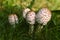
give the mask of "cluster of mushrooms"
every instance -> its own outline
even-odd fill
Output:
[[[39,13],[36,13],[30,9],[29,8],[25,8],[23,11],[23,16],[27,22],[27,24],[28,22],[30,26],[29,27],[29,34],[32,34],[34,29],[34,25],[36,21],[38,23],[43,25],[40,27],[38,27],[42,29],[44,25],[48,25],[46,24],[50,21],[51,17],[51,11],[47,8],[46,7],[41,9],[37,12]],[[18,22],[18,18],[16,14],[12,14],[10,15],[9,15],[8,19],[10,24],[13,25],[17,24]]]

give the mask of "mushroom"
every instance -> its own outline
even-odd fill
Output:
[[[50,21],[51,17],[51,11],[47,8],[45,7],[40,10],[38,12],[36,16],[36,20],[38,24],[39,22],[39,25],[37,26],[39,26],[37,30],[39,31],[37,32],[41,31],[41,30],[45,24],[46,26],[49,21]]]
[[[15,24],[18,24],[18,18],[16,14],[10,14],[8,17],[9,23],[15,27]]]
[[[31,10],[29,8],[25,8],[23,11],[23,17],[26,18],[27,11],[28,12]]]
[[[29,24],[29,34],[32,34],[34,29],[35,19],[35,12],[33,11],[29,11],[26,16],[26,20]]]

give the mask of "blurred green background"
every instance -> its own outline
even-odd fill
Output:
[[[0,0],[0,40],[60,40],[60,0]],[[28,35],[29,25],[26,21],[22,16],[23,9],[28,7],[29,8],[36,12],[41,8],[45,6],[47,5],[47,7],[51,10],[52,14],[52,18],[51,19],[48,23],[42,30],[40,33],[35,33],[37,31],[33,30],[35,31],[34,34],[32,38],[29,34]],[[17,27],[13,28],[13,26],[9,24],[8,19],[8,15],[11,14],[15,14],[13,13],[17,14],[17,15],[19,19],[19,23],[15,25]],[[35,25],[35,29],[37,29],[37,24],[38,26],[37,22]]]

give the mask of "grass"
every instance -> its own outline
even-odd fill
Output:
[[[36,40],[60,40],[60,11],[59,10],[53,11],[52,12],[52,18],[51,19],[45,27],[44,25],[44,28],[42,30],[39,34],[35,33],[37,31],[35,30],[34,29],[34,34],[32,38],[28,33],[29,27],[29,25],[26,21],[22,16],[22,10],[23,10],[21,6],[21,8],[15,7],[13,8],[15,9],[11,9],[14,7],[10,7],[6,6],[3,10],[0,10],[0,40],[33,40],[31,39]],[[19,19],[19,23],[15,25],[17,27],[13,28],[13,26],[9,24],[8,20],[8,16],[9,14],[13,14],[13,13],[17,14],[17,15]],[[38,28],[36,28],[38,24],[36,22],[35,27],[36,30]]]

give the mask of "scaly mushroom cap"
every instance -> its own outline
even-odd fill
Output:
[[[8,19],[10,24],[13,25],[16,23],[18,23],[18,18],[16,14],[12,14],[10,15],[9,15]]]
[[[23,17],[26,18],[26,16],[27,12],[31,11],[29,10],[31,9],[27,8],[23,10]]]
[[[51,17],[51,13],[49,9],[47,8],[43,8],[40,10],[39,11],[36,16],[36,21],[41,24],[45,25],[49,22],[47,21],[50,21]]]
[[[26,19],[29,24],[35,24],[35,12],[31,11],[29,11],[26,16]]]

